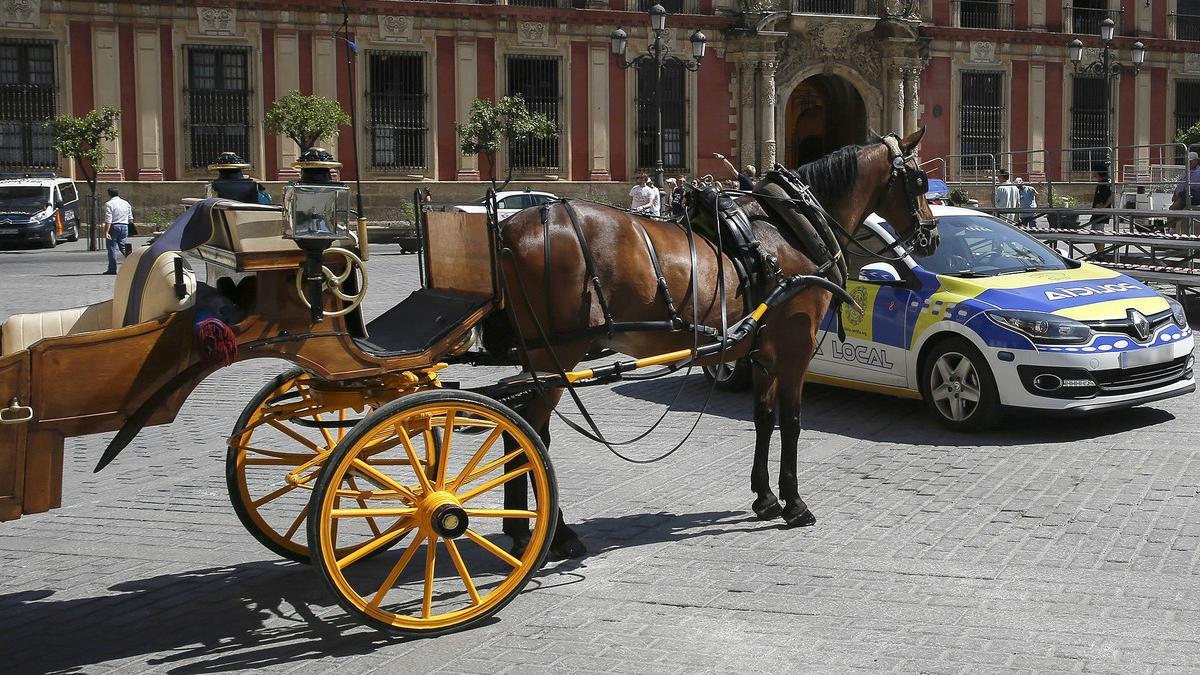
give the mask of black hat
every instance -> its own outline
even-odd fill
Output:
[[[217,171],[222,170],[243,169],[250,168],[251,165],[243,160],[237,153],[230,151],[226,151],[219,154],[212,164],[208,165],[208,170]]]
[[[341,169],[341,163],[336,161],[334,157],[328,150],[321,148],[310,148],[302,153],[298,159],[293,165],[295,168],[306,169]]]

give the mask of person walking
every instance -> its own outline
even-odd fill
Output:
[[[1113,207],[1113,195],[1112,186],[1108,174],[1108,163],[1097,163],[1094,168],[1094,178],[1097,184],[1094,193],[1092,204],[1092,209],[1108,209]],[[1088,224],[1093,231],[1103,231],[1109,221],[1109,217],[1104,215],[1092,215]]]
[[[1173,192],[1170,210],[1188,210],[1200,205],[1200,154],[1194,151],[1189,151],[1187,157],[1187,172],[1177,182]],[[1186,221],[1184,218],[1168,218],[1167,225],[1177,232]]]
[[[117,274],[117,254],[119,250],[124,255],[128,255],[123,244],[128,235],[128,227],[134,220],[132,208],[128,202],[120,197],[117,189],[109,187],[107,191],[110,198],[104,205],[104,231],[103,235],[106,242],[108,265],[107,270],[102,274],[113,275]]]
[[[1030,185],[1024,183],[1022,178],[1017,177],[1014,182],[1019,192],[1019,205],[1021,209],[1032,209],[1037,207],[1036,196],[1036,190]],[[1032,226],[1038,214],[1021,212],[1020,217],[1020,222],[1022,226]]]
[[[638,183],[632,188],[629,194],[630,198],[630,210],[634,212],[653,214],[656,207],[657,189],[651,183],[648,174],[642,173],[637,176]]]
[[[1012,183],[1009,172],[1003,169],[996,173],[999,183],[995,189],[994,198],[994,206],[997,210],[997,215],[1011,221],[1015,220],[1013,212],[1004,212],[999,209],[1008,209],[1019,208],[1020,202],[1020,195],[1017,186]]]

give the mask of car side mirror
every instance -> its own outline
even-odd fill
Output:
[[[894,266],[887,262],[875,262],[864,265],[859,272],[859,280],[863,281],[879,283],[902,283],[900,275]]]

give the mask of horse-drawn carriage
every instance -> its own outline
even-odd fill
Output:
[[[698,288],[698,274],[724,259],[720,248],[685,233],[691,249],[691,277],[668,257],[666,236],[683,226],[661,222],[632,239],[649,252],[657,282],[649,302],[671,308],[670,321],[622,321],[617,299],[605,304],[600,278],[584,232],[600,222],[587,215],[579,223],[569,203],[556,204],[571,220],[554,226],[579,238],[552,248],[549,204],[508,220],[512,232],[539,231],[536,271],[521,268],[522,246],[502,244],[494,207],[489,214],[427,213],[422,221],[422,287],[368,324],[359,306],[368,289],[365,223],[360,217],[357,238],[350,227],[347,186],[331,180],[332,156],[307,153],[281,208],[213,198],[195,202],[166,232],[130,256],[119,271],[113,299],[84,307],[9,317],[0,331],[0,521],[61,506],[64,437],[116,431],[96,470],[111,462],[144,426],[170,423],[198,384],[226,364],[253,358],[285,359],[297,367],[268,382],[248,404],[229,435],[226,468],[229,496],[241,523],[266,547],[285,558],[312,563],[341,606],[366,623],[408,634],[434,634],[479,624],[508,603],[543,563],[561,519],[554,472],[543,442],[545,418],[531,426],[522,405],[535,399],[555,401],[546,391],[610,379],[645,366],[717,361],[755,341],[767,310],[790,303],[804,288],[823,287],[825,305],[843,289],[779,259],[761,294],[728,322],[713,300],[674,308],[670,292]],[[544,372],[545,354],[557,363],[551,332],[568,314],[549,307],[560,280],[584,283],[585,316],[602,317],[588,335],[663,332],[676,349],[620,349],[644,357],[568,372],[575,362]],[[473,392],[444,386],[437,373],[469,348],[476,325],[507,302],[523,305],[511,321],[523,334],[524,373]],[[755,507],[760,516],[792,519],[766,487]],[[584,254],[566,253],[579,273],[564,271],[550,250],[576,247]],[[896,182],[870,173],[875,203]],[[205,277],[198,281],[187,256],[204,263]],[[876,153],[883,171],[890,171],[892,155]],[[545,298],[532,297],[526,283],[547,289]],[[797,494],[796,518],[810,515]]]

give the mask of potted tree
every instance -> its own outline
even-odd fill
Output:
[[[90,191],[88,214],[88,250],[96,250],[98,245],[96,229],[97,221],[97,175],[106,168],[104,163],[105,155],[104,142],[118,139],[117,122],[120,117],[119,109],[112,107],[102,107],[83,116],[60,115],[46,122],[53,136],[51,147],[62,156],[74,160]]]
[[[1075,213],[1067,214],[1054,212],[1047,214],[1048,222],[1052,228],[1071,229],[1075,229],[1079,227],[1079,215]],[[1067,209],[1072,208],[1075,204],[1075,199],[1069,195],[1057,195],[1053,197],[1052,206],[1056,208],[1063,208]]]
[[[307,96],[292,91],[276,101],[264,118],[264,125],[268,131],[283,135],[295,142],[302,152],[314,146],[321,140],[330,138],[342,126],[350,126],[351,120],[337,101],[317,95]]]
[[[539,138],[550,138],[558,133],[557,124],[546,115],[529,111],[521,95],[503,96],[497,101],[481,98],[473,100],[466,123],[455,125],[461,140],[460,148],[464,155],[482,156],[487,163],[493,190],[499,192],[511,182],[513,167],[510,161],[503,184],[497,186],[496,157],[503,144]]]

